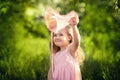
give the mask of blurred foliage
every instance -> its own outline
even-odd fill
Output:
[[[74,10],[78,13],[80,20],[80,24],[79,22],[78,26],[82,39],[82,43],[81,45],[85,53],[86,57],[84,63],[81,67],[82,74],[83,80],[120,80],[119,74],[120,70],[119,66],[120,64],[120,34],[119,36],[120,28],[120,1],[118,0],[65,0],[12,0],[0,0],[0,54],[0,80],[46,80],[47,78],[47,74],[49,67],[49,62],[50,64],[49,57],[50,52],[49,49],[49,41],[50,37],[49,36],[49,32],[46,28],[46,26],[43,18],[44,14],[45,8],[49,6],[57,10],[62,14],[67,14],[69,11]]]

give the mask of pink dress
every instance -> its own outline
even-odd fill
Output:
[[[79,65],[76,59],[72,57],[69,51],[67,50],[69,49],[65,49],[65,50],[58,52],[54,55],[53,61],[54,65],[53,74],[53,80],[81,80],[80,70]]]

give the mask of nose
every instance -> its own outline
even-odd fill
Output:
[[[56,36],[53,38],[58,39],[59,39],[59,36]]]
[[[55,36],[54,38],[55,42],[57,39],[57,41],[61,39],[60,38],[59,36]]]

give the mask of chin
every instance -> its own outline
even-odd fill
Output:
[[[55,45],[59,47],[62,45],[56,43]]]

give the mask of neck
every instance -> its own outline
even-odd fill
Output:
[[[66,46],[62,46],[64,47],[60,47],[60,49],[61,51],[66,49],[68,47]]]

